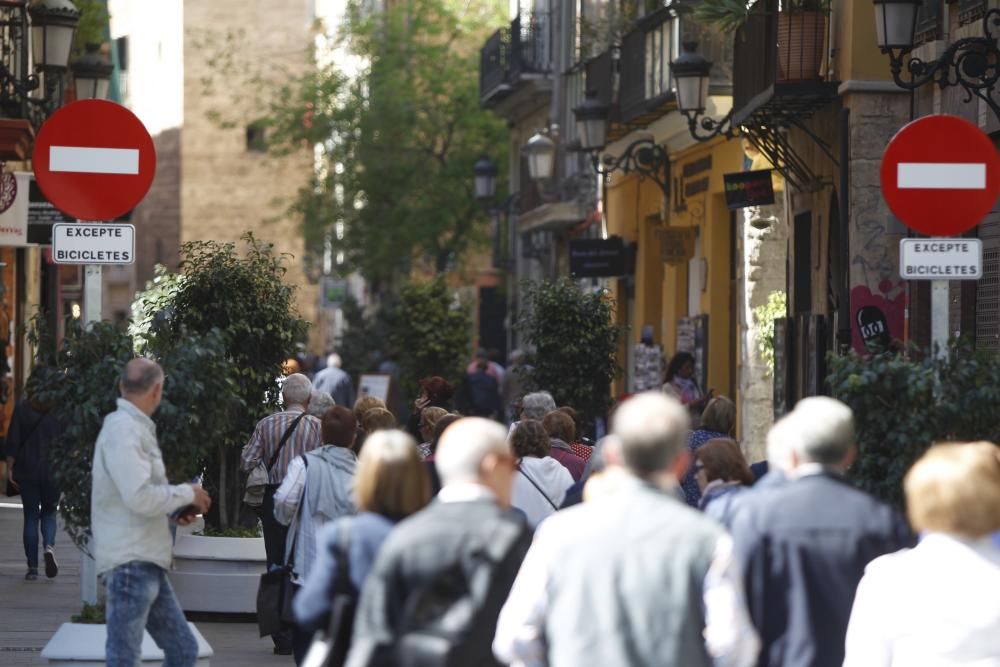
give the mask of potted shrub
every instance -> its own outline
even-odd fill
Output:
[[[777,14],[777,70],[775,74],[777,81],[800,81],[821,79],[824,71],[827,48],[827,21],[830,11],[830,0],[789,0],[779,4]],[[727,33],[735,33],[752,20],[765,21],[770,10],[764,0],[748,3],[744,0],[703,0],[695,7],[693,15],[697,21],[713,25]]]

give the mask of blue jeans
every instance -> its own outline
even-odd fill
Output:
[[[107,667],[136,667],[140,664],[143,630],[146,629],[165,655],[163,667],[192,667],[198,660],[198,646],[163,569],[149,562],[131,561],[104,573],[102,579],[107,591],[106,616],[107,627],[106,660]]]
[[[44,546],[54,546],[57,528],[56,511],[60,494],[58,489],[52,481],[23,480],[18,482],[22,499],[24,520],[23,533],[23,542],[28,568],[38,570],[39,524],[41,525],[41,532]]]

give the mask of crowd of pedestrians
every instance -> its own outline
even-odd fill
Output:
[[[241,455],[244,470],[267,467],[267,483],[260,511],[269,568],[289,573],[294,620],[272,635],[276,653],[293,655],[296,663],[363,666],[593,665],[770,667],[1000,665],[1000,448],[990,442],[933,446],[906,476],[907,517],[852,486],[845,475],[857,455],[854,417],[848,406],[826,396],[804,399],[767,434],[767,462],[748,463],[735,437],[735,407],[730,399],[700,392],[686,357],[665,366],[675,380],[623,400],[612,411],[609,434],[593,446],[582,438],[576,412],[545,391],[531,392],[504,406],[507,369],[479,355],[468,374],[498,397],[488,414],[454,411],[466,390],[438,377],[425,378],[403,428],[381,400],[363,395],[349,407],[299,373],[282,381],[283,410],[260,421]],[[211,503],[199,485],[168,485],[149,417],[158,405],[163,373],[151,361],[133,360],[122,377],[120,407],[105,421],[94,462],[95,557],[108,589],[108,655],[133,656],[142,619],[173,665],[193,665],[191,642],[166,577],[171,550],[167,515],[183,524]],[[124,584],[132,576],[142,584],[136,591]]]

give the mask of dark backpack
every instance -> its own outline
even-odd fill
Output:
[[[401,667],[470,667],[482,663],[483,641],[477,630],[485,628],[490,639],[493,635],[499,607],[491,595],[501,566],[519,545],[525,530],[520,524],[507,518],[496,518],[491,540],[476,546],[469,560],[475,564],[467,571],[460,563],[441,572],[434,579],[411,594],[406,603],[401,620],[399,638],[393,648],[391,664]],[[501,597],[506,598],[506,590]]]

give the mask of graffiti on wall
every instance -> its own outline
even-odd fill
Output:
[[[852,317],[852,341],[854,349],[860,353],[864,352],[867,344],[888,345],[893,340],[902,340],[904,336],[906,301],[906,284],[898,275],[897,263],[892,254],[887,222],[876,218],[858,219],[855,228],[857,243],[852,243],[855,253],[851,260],[852,267],[859,267],[861,276],[851,289],[850,298]]]

